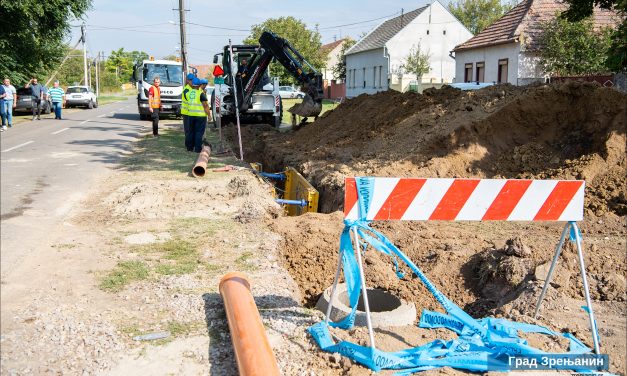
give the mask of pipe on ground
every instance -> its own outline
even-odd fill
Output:
[[[210,146],[204,145],[200,153],[192,170],[193,177],[203,177],[206,173],[207,166],[211,150]]]
[[[238,366],[239,374],[244,376],[259,375],[267,375],[271,376],[280,374],[277,363],[268,340],[256,305],[250,290],[250,283],[242,273],[234,272],[225,275],[220,282],[219,291],[223,299],[235,355]]]

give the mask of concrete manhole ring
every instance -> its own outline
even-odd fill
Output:
[[[371,314],[371,318],[373,327],[378,327],[401,326],[412,325],[416,319],[416,309],[414,303],[409,303],[399,298],[387,291],[380,289],[368,288],[368,297]],[[331,321],[339,321],[348,315],[350,311],[347,289],[345,283],[338,284],[331,315]],[[326,314],[327,309],[332,287],[328,287],[323,293],[316,304],[316,308]],[[355,320],[355,326],[366,326],[366,318],[364,310],[362,297],[360,297],[358,304]]]

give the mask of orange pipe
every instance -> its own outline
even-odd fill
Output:
[[[266,375],[271,376],[280,374],[275,358],[266,335],[262,321],[250,290],[250,284],[243,273],[233,272],[225,275],[220,281],[219,290],[224,302],[225,309],[239,372],[241,376]]]
[[[192,170],[193,177],[202,177],[205,175],[208,161],[210,156],[211,148],[205,145],[202,149]]]

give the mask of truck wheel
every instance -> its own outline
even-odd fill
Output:
[[[220,129],[221,127],[222,122],[222,118],[220,117],[214,117],[213,120],[214,126],[216,129]]]

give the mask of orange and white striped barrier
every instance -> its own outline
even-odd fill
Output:
[[[406,178],[374,178],[365,220],[428,220],[473,221],[498,220],[513,221],[579,221],[583,219],[583,207],[585,182],[577,180],[524,180],[502,179],[446,179],[436,178],[428,179]],[[347,178],[346,182],[345,199],[345,219],[355,220],[359,218],[358,194],[355,178]]]
[[[561,221],[566,223],[561,235],[550,269],[536,307],[536,317],[548,287],[566,237],[570,234],[571,240],[576,243],[585,297],[595,351],[599,355],[598,334],[590,297],[581,243],[581,235],[577,225],[583,218],[585,182],[580,180],[537,180],[489,179],[407,178],[357,177],[345,179],[345,205],[344,212],[346,227],[343,236],[348,236],[348,230],[352,233],[354,248],[354,259],[358,269],[372,351],[376,351],[371,323],[362,260],[362,239],[376,247],[388,241],[382,238],[374,242],[362,230],[367,227],[367,222],[378,220],[414,220],[431,221],[436,220],[459,221]],[[343,261],[340,256],[327,311],[327,323],[330,315]],[[433,294],[435,287],[415,270]],[[446,305],[448,301],[438,292],[434,296]],[[461,317],[471,317],[462,312]],[[388,245],[388,252],[394,245]]]

